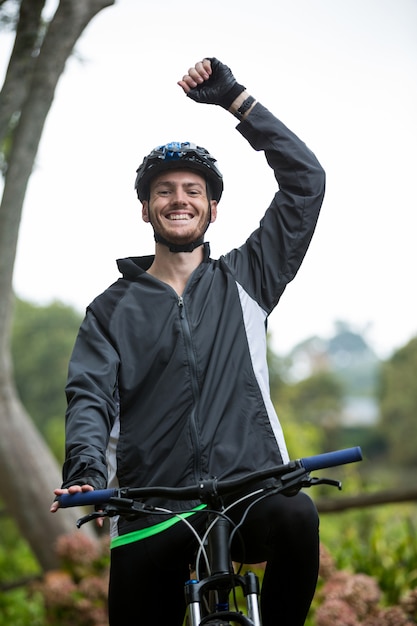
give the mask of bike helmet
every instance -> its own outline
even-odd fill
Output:
[[[207,182],[212,198],[218,202],[220,200],[223,190],[223,177],[216,165],[216,161],[209,153],[206,149],[189,142],[172,142],[155,148],[148,156],[146,156],[137,171],[135,186],[139,200],[149,200],[149,186],[151,179],[161,172],[170,169],[178,169],[185,168],[194,170],[203,175]]]

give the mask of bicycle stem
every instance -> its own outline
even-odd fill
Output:
[[[230,522],[223,517],[212,514],[209,518],[209,523],[215,520],[208,536],[208,543],[211,567],[211,574],[226,574],[231,572],[231,568],[232,566],[228,549],[230,533]]]

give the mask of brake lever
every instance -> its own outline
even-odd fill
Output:
[[[128,520],[135,520],[141,515],[150,513],[150,507],[139,501],[115,496],[110,499],[109,503],[105,505],[102,509],[88,514],[79,519],[76,524],[78,529],[84,524],[98,518],[111,517],[122,514]]]
[[[76,524],[77,528],[79,528],[84,524],[91,521],[99,518],[106,517],[108,516],[107,511],[96,511],[82,517],[77,520]]]
[[[308,480],[308,486],[325,485],[333,486],[338,488],[338,490],[342,490],[342,482],[337,480],[326,478],[322,478],[310,477]]]
[[[302,488],[309,488],[318,485],[327,485],[337,487],[340,491],[342,488],[342,484],[340,481],[326,478],[311,477],[309,473],[307,473],[303,476],[300,470],[285,476],[286,482],[285,488],[282,491],[283,495],[290,496],[296,495]]]

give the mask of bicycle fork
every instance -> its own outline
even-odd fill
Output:
[[[185,596],[188,609],[188,626],[200,626],[212,624],[227,624],[229,620],[247,626],[261,626],[258,597],[259,597],[259,579],[252,571],[242,575],[237,575],[233,571],[228,548],[230,533],[229,521],[219,516],[208,534],[208,546],[211,574],[201,580],[190,579],[185,586]],[[247,616],[239,612],[229,610],[229,593],[236,587],[241,587],[246,600]],[[210,606],[209,614],[203,614],[204,600],[211,594],[215,597],[214,606]]]

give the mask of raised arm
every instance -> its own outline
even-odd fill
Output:
[[[259,227],[241,248],[233,251],[224,257],[239,284],[259,303],[268,315],[275,307],[286,286],[295,276],[303,260],[313,235],[324,196],[325,184],[325,173],[314,154],[294,133],[249,94],[245,87],[237,82],[230,69],[216,58],[205,58],[190,69],[178,83],[189,97],[198,103],[213,104],[220,106],[234,115],[241,123],[236,127],[256,151],[264,151],[268,163],[274,173],[279,188]],[[252,207],[239,206],[235,208],[241,213],[252,210]]]
[[[218,105],[227,110],[241,121],[247,117],[254,106],[256,102],[243,85],[239,84],[233,75],[229,67],[222,63],[218,59],[214,58],[206,58],[194,65],[182,79],[178,83],[189,97],[195,101],[201,103]]]

